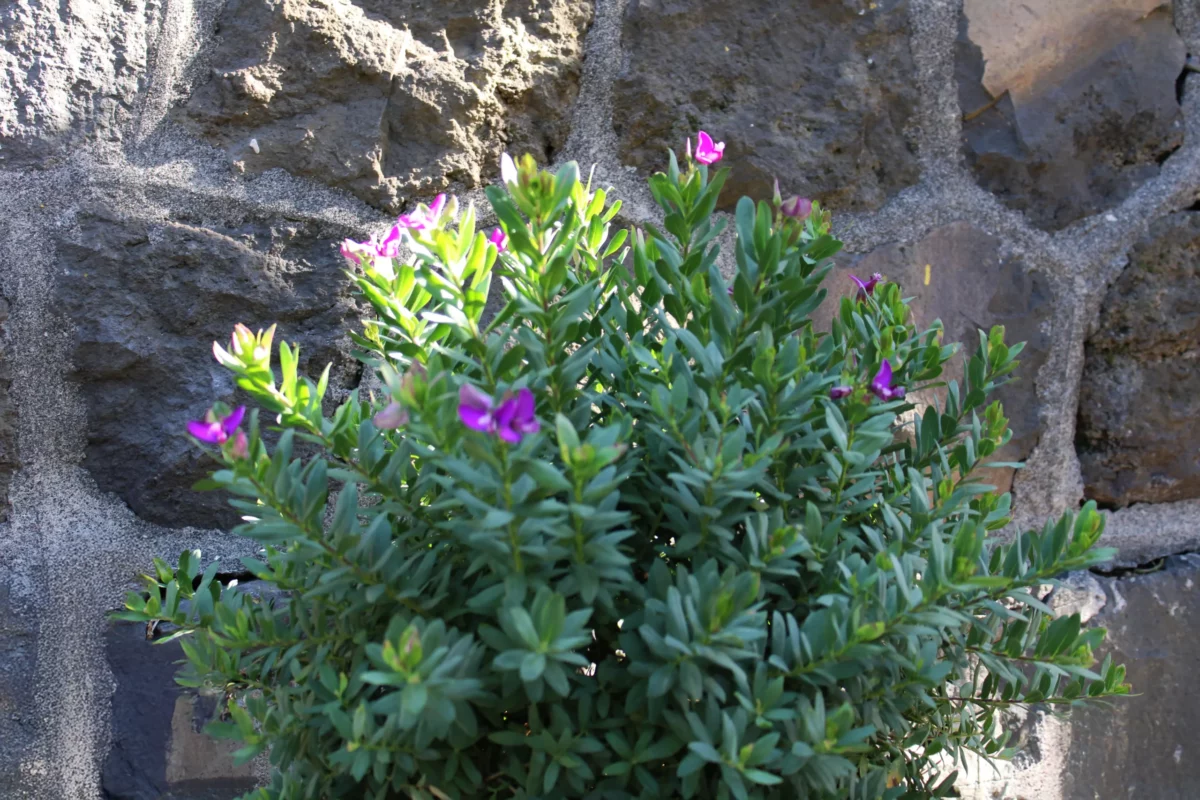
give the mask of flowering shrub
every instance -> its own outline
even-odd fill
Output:
[[[981,334],[961,381],[948,381],[941,404],[915,400],[915,391],[936,386],[955,348],[941,344],[941,325],[918,332],[899,287],[876,275],[842,298],[829,331],[810,320],[839,244],[831,235],[828,211],[805,199],[740,200],[734,218],[737,273],[729,280],[717,268],[720,222],[712,214],[728,170],[710,171],[724,148],[703,133],[692,157],[649,180],[664,223],[609,235],[619,205],[579,180],[573,163],[551,173],[504,158],[503,185],[486,193],[501,226],[489,235],[476,229],[475,212],[443,197],[405,217],[382,239],[343,245],[356,285],[375,312],[353,340],[388,389],[382,398],[356,393],[329,416],[321,411],[327,383],[298,376],[296,351],[244,327],[214,353],[267,414],[218,407],[188,430],[224,464],[207,485],[228,491],[246,519],[236,532],[263,544],[263,557],[244,566],[276,593],[225,587],[188,552],[174,569],[158,561],[146,594],[130,594],[123,618],[158,622],[184,645],[186,685],[220,688],[229,700],[210,732],[242,741],[242,759],[269,749],[275,775],[259,798],[523,797],[924,798],[951,794],[949,766],[968,751],[1001,758],[1011,755],[1000,714],[1017,703],[1065,704],[1127,692],[1121,667],[1092,659],[1105,632],[1053,614],[1039,599],[1040,586],[1108,557],[1094,547],[1104,522],[1092,505],[1003,544],[993,534],[1008,523],[1009,499],[971,477],[1011,436],[1001,408],[987,397],[1012,376],[1021,347],[1004,345],[1002,328]],[[488,322],[483,310],[494,277],[502,283],[504,307]],[[260,437],[267,417],[281,433],[273,449]],[[295,457],[298,439],[320,448],[315,457]]]

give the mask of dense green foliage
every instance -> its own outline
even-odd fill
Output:
[[[243,740],[246,759],[269,748],[275,776],[260,798],[513,797],[912,798],[948,796],[948,765],[968,751],[1008,757],[999,714],[1014,703],[1062,703],[1126,692],[1120,666],[1092,664],[1101,629],[1082,629],[1078,616],[1058,618],[1037,598],[1054,576],[1098,562],[1102,518],[1092,507],[1002,544],[994,535],[1008,523],[1009,499],[972,477],[1010,436],[1001,408],[988,396],[1012,376],[1020,346],[1005,346],[1002,328],[980,333],[960,381],[938,382],[955,348],[942,344],[940,324],[918,332],[898,285],[884,281],[843,297],[828,331],[810,320],[839,243],[829,235],[829,213],[806,202],[741,200],[735,209],[736,273],[730,284],[717,267],[721,223],[712,216],[727,171],[689,162],[681,171],[673,154],[669,171],[650,180],[665,222],[609,235],[618,206],[578,179],[575,165],[544,173],[528,158],[486,193],[507,238],[475,231],[474,211],[437,203],[400,227],[409,258],[354,254],[351,274],[375,314],[354,337],[367,366],[380,372],[389,395],[379,400],[357,393],[328,416],[322,409],[326,385],[297,376],[297,352],[264,334],[241,328],[218,356],[265,412],[249,414],[246,435],[218,433],[226,408],[210,417],[223,466],[209,483],[231,493],[247,520],[237,531],[265,548],[246,568],[279,591],[252,593],[220,585],[217,567],[185,553],[176,569],[158,561],[147,593],[129,595],[124,619],[158,620],[182,642],[189,662],[181,681],[228,694],[213,734]],[[505,306],[489,320],[483,312],[493,277],[500,278]],[[522,388],[536,398],[536,420],[513,421]],[[908,397],[878,390],[884,359]],[[272,449],[259,436],[267,418],[282,432]]]

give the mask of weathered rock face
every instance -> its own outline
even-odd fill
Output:
[[[226,342],[237,321],[256,329],[278,321],[277,339],[301,343],[301,372],[315,377],[332,361],[331,387],[345,387],[356,382],[357,368],[349,356],[346,332],[357,316],[336,244],[350,231],[299,221],[232,216],[219,222],[178,218],[167,220],[130,219],[98,206],[79,214],[78,225],[57,243],[60,263],[57,291],[62,310],[77,322],[72,374],[87,404],[88,442],[84,463],[103,490],[117,492],[141,518],[168,525],[230,526],[237,518],[222,496],[193,492],[190,487],[213,467],[213,461],[198,451],[183,434],[186,420],[199,418],[214,400],[238,400],[230,373],[212,360],[212,341]]]
[[[1157,0],[1034,0],[965,0],[957,66],[967,160],[980,184],[1045,229],[1057,229],[1118,203],[1159,170],[1160,161],[1183,143],[1183,124],[1175,85],[1184,67],[1186,49],[1172,22],[1170,4]]]
[[[21,797],[21,763],[29,758],[29,749],[34,745],[41,722],[31,711],[28,699],[36,695],[37,638],[40,626],[37,617],[41,602],[32,590],[30,581],[16,580],[9,574],[0,579],[0,794],[6,797]]]
[[[1180,212],[1155,222],[1146,236],[1132,250],[1127,267],[1109,290],[1101,309],[1098,331],[1088,340],[1080,397],[1077,442],[1088,497],[1108,505],[1123,506],[1139,502],[1165,502],[1200,496],[1200,429],[1196,424],[1200,411],[1200,212]]]
[[[1120,700],[1111,706],[1086,709],[1071,717],[1071,734],[1061,797],[1065,800],[1150,797],[1177,800],[1194,797],[1200,782],[1200,763],[1193,721],[1200,712],[1200,695],[1195,686],[1195,668],[1200,659],[1200,644],[1194,634],[1200,618],[1200,558],[1169,558],[1163,571],[1120,579],[1100,579],[1109,597],[1105,610],[1091,622],[1109,630],[1105,651],[1127,667],[1127,680],[1139,696]]]
[[[823,323],[831,317],[842,297],[857,290],[849,275],[865,278],[876,271],[901,286],[905,297],[914,297],[911,307],[916,325],[922,330],[939,318],[945,327],[944,341],[961,343],[960,353],[949,363],[945,379],[963,380],[965,360],[978,346],[978,330],[1004,324],[1007,343],[1027,342],[1020,357],[1019,380],[1000,389],[996,396],[1003,404],[1013,430],[1013,439],[992,460],[1021,460],[1028,456],[1038,441],[1040,405],[1036,393],[1036,376],[1050,348],[1049,319],[1052,308],[1052,295],[1045,276],[1031,268],[1020,259],[1003,253],[999,239],[968,223],[959,221],[935,229],[914,244],[886,244],[864,255],[842,257],[825,283],[830,293],[816,316]],[[997,470],[987,478],[1004,492],[1012,485],[1011,469]],[[934,398],[917,394],[918,402],[928,403]],[[944,390],[935,393],[940,403],[944,396]]]
[[[160,4],[138,0],[120,3],[98,2],[63,4],[29,0],[8,0],[0,5],[0,169],[21,166],[48,167],[66,145],[84,142],[115,143],[121,140],[124,127],[134,115],[147,64],[148,43],[159,20]]]
[[[251,764],[234,767],[232,755],[238,746],[235,742],[214,740],[201,731],[216,711],[216,698],[198,696],[181,688],[173,680],[183,655],[177,643],[156,646],[146,639],[145,626],[122,623],[109,628],[106,640],[108,661],[117,687],[113,699],[112,744],[104,763],[102,778],[102,795],[111,800],[146,800],[153,797],[174,800],[231,800],[254,788],[256,783]]]
[[[583,0],[366,0],[356,5],[342,0],[230,0],[217,19],[215,50],[210,54],[211,76],[176,115],[228,151],[240,169],[255,172],[277,167],[347,190],[368,202],[394,211],[412,196],[475,187],[495,172],[500,151],[531,152],[546,160],[565,142],[570,109],[578,88],[583,35],[592,16],[592,4]]]
[[[12,475],[19,465],[19,459],[17,445],[17,409],[9,394],[12,381],[12,369],[6,341],[6,330],[10,309],[10,305],[7,299],[0,297],[0,521],[8,518],[8,490]]]
[[[915,152],[905,134],[916,104],[906,2],[890,0],[871,4],[833,0],[795,4],[765,2],[729,3],[718,0],[630,0],[623,35],[629,63],[614,89],[614,121],[624,162],[648,172],[665,167],[668,147],[681,152],[685,139],[699,127],[728,142],[724,161],[734,169],[722,201],[731,205],[742,195],[769,197],[776,175],[786,191],[817,198],[837,209],[874,209],[898,190],[916,181],[919,172]]]

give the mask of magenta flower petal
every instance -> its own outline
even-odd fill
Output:
[[[872,295],[877,284],[883,280],[882,276],[878,273],[874,273],[869,281],[864,282],[856,276],[850,275],[851,279],[858,285],[857,300],[865,300],[866,297]]]
[[[499,438],[508,443],[513,444],[521,442],[522,434],[510,425],[501,425],[497,422],[497,426],[494,432]]]
[[[830,398],[836,400],[844,398],[853,393],[853,386],[843,385],[838,385],[830,388]]]
[[[511,425],[519,434],[530,434],[537,433],[540,429],[540,423],[536,417],[536,402],[533,394],[528,388],[523,388],[518,393],[515,399],[515,409]]]
[[[812,209],[812,201],[806,198],[795,196],[783,202],[780,207],[780,211],[783,215],[791,218],[803,220],[810,216]]]
[[[440,216],[446,205],[447,199],[447,195],[443,193],[437,195],[433,202],[429,208],[429,212],[426,218],[430,224],[434,223]]]
[[[870,387],[872,392],[880,399],[886,402],[895,399],[903,399],[907,393],[903,386],[892,386],[893,372],[889,361],[885,359],[882,363],[879,370],[873,379]]]
[[[893,373],[889,360],[884,359],[877,373],[872,381],[871,387],[873,391],[878,392],[888,389],[890,389]]]
[[[383,430],[390,430],[398,428],[408,423],[409,417],[408,412],[398,403],[393,400],[389,405],[375,415],[372,420],[376,427]]]
[[[340,250],[342,256],[348,260],[360,266],[365,266],[365,261],[367,257],[374,249],[373,242],[355,242],[350,239],[345,239],[342,244]]]
[[[494,425],[493,406],[492,399],[470,384],[464,384],[460,389],[459,416],[462,423],[473,430],[489,432]]]
[[[725,146],[724,142],[714,142],[710,135],[703,131],[698,131],[697,144],[695,154],[696,161],[702,164],[710,165],[721,160]]]
[[[249,452],[248,440],[244,431],[238,430],[234,439],[228,450],[230,456],[235,459],[243,459],[247,457]]]
[[[232,434],[241,423],[246,411],[245,406],[239,406],[221,421],[221,427],[223,431],[227,436]]]
[[[497,227],[493,231],[488,240],[496,247],[499,252],[503,252],[506,248],[507,242],[507,236],[501,228]]]
[[[388,258],[396,258],[399,254],[399,250],[402,239],[401,226],[397,224],[391,227],[381,240],[374,241],[375,248],[377,256]]]
[[[187,424],[188,433],[198,440],[208,443],[215,444],[223,443],[227,437],[220,423],[212,423],[200,421],[189,421]]]

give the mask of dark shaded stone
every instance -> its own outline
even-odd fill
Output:
[[[38,590],[33,580],[11,569],[11,565],[4,563],[0,568],[0,797],[28,797],[29,787],[23,785],[24,770],[43,726],[43,721],[36,707],[36,686],[37,638],[40,631]],[[36,569],[37,577],[44,578],[44,570]]]
[[[9,509],[8,495],[13,473],[19,466],[17,421],[18,411],[9,394],[12,381],[12,372],[11,359],[5,330],[7,326],[10,308],[8,300],[0,296],[0,521],[7,520]]]
[[[968,164],[980,184],[1010,207],[1022,211],[1039,227],[1054,230],[1115,205],[1158,172],[1161,161],[1183,143],[1183,123],[1175,85],[1184,67],[1186,48],[1172,23],[1170,5],[1156,0],[1121,0],[1109,4],[1082,0],[1058,0],[1029,4],[1006,0],[967,0],[957,45],[957,79],[964,118],[963,139]]]
[[[1200,355],[1200,212],[1180,212],[1154,222],[1146,236],[1132,248],[1127,266],[1109,289],[1101,307],[1098,330],[1086,342],[1077,430],[1077,449],[1082,466],[1086,497],[1116,508],[1139,502],[1167,502],[1200,496],[1200,370],[1197,366]]]
[[[1000,239],[966,222],[955,222],[933,230],[915,244],[886,244],[866,254],[843,256],[824,284],[830,293],[815,316],[819,325],[827,325],[841,298],[857,291],[850,274],[864,279],[878,271],[888,281],[900,284],[904,297],[913,297],[911,308],[916,326],[922,331],[939,318],[944,325],[944,343],[961,343],[960,351],[947,367],[944,379],[962,382],[966,357],[973,354],[979,343],[978,330],[1004,325],[1007,343],[1026,342],[1015,381],[1001,388],[993,397],[1001,401],[1013,431],[1013,439],[991,459],[1008,462],[1026,458],[1038,442],[1040,426],[1035,380],[1050,348],[1048,321],[1052,312],[1052,295],[1046,277],[1015,257],[1004,254]],[[1005,492],[1012,484],[1012,469],[994,469],[985,477]],[[915,396],[920,403],[929,403],[933,397],[918,392]],[[935,390],[940,403],[945,390]]]
[[[254,788],[256,782],[249,764],[234,768],[231,757],[238,744],[210,739],[201,729],[217,710],[215,700],[191,694],[173,681],[183,654],[176,641],[159,645],[147,640],[145,625],[122,623],[111,625],[106,635],[106,654],[117,687],[112,700],[112,743],[102,769],[102,794],[108,800],[230,800]]]
[[[301,343],[301,372],[314,378],[332,361],[331,393],[357,383],[357,363],[350,358],[347,331],[358,317],[337,245],[351,230],[306,221],[232,216],[223,222],[131,219],[99,206],[78,215],[78,225],[59,240],[58,302],[77,327],[71,374],[86,401],[88,417],[86,465],[102,490],[117,492],[140,517],[162,524],[225,527],[236,523],[237,516],[220,493],[195,493],[190,487],[216,465],[185,438],[186,421],[200,418],[214,401],[246,402],[234,386],[231,374],[212,359],[212,342],[227,343],[235,322],[259,329],[278,322],[277,340]]]
[[[592,17],[592,4],[583,0],[371,0],[355,5],[332,5],[314,0],[276,4],[267,0],[231,0],[217,17],[210,78],[201,84],[176,116],[228,151],[241,169],[256,172],[277,167],[350,191],[369,203],[395,210],[414,196],[474,188],[496,171],[500,150],[528,151],[545,160],[565,143],[581,70],[582,38]]]
[[[646,172],[665,168],[667,148],[682,154],[685,140],[701,128],[727,144],[724,163],[734,168],[723,197],[730,207],[741,195],[768,198],[776,175],[786,192],[813,197],[837,209],[875,209],[898,190],[915,182],[920,174],[916,154],[906,132],[917,103],[906,1],[890,0],[870,4],[835,0],[790,4],[760,0],[733,4],[717,0],[630,0],[622,34],[629,61],[614,88],[614,121],[623,161]]]
[[[1127,680],[1137,696],[1117,699],[1108,707],[1085,708],[1071,717],[1071,740],[1063,783],[1063,800],[1093,800],[1097,798],[1154,798],[1158,800],[1193,800],[1200,785],[1200,744],[1195,734],[1195,720],[1200,713],[1200,688],[1194,679],[1200,659],[1200,641],[1195,634],[1200,618],[1200,559],[1193,556],[1168,559],[1164,569],[1156,573],[1115,579],[1100,579],[1108,595],[1107,606],[1090,624],[1106,627],[1109,635],[1103,651],[1127,667]]]

